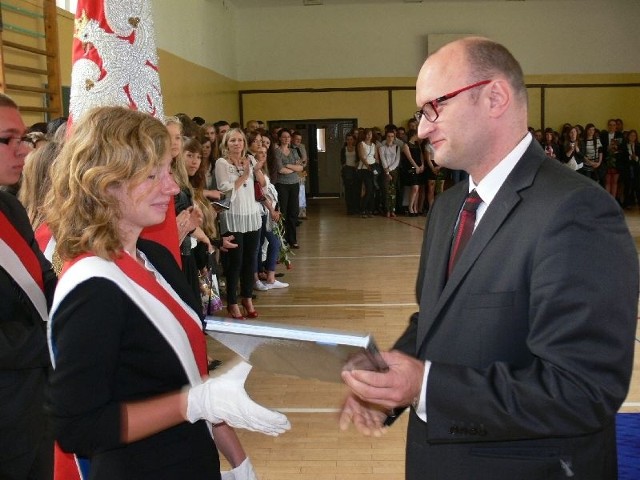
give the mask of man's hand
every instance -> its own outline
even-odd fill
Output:
[[[410,405],[419,397],[421,391],[425,366],[423,361],[407,355],[398,351],[382,352],[382,357],[389,367],[388,371],[384,373],[360,370],[342,371],[342,379],[356,396],[366,403],[377,405],[387,410]]]
[[[341,412],[339,420],[339,426],[343,431],[348,429],[350,423],[353,423],[356,429],[364,435],[379,437],[386,432],[386,428],[383,423],[387,416],[384,410],[377,406],[364,402],[351,393],[346,399]]]

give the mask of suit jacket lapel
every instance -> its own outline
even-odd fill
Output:
[[[420,320],[418,324],[417,347],[418,353],[429,331],[440,317],[445,307],[466,277],[470,269],[507,218],[521,200],[520,191],[532,184],[540,165],[545,158],[541,149],[532,143],[503,184],[479,223],[450,277],[446,280],[449,249],[457,215],[467,193],[467,189],[457,193],[448,204],[443,206],[449,216],[450,230],[441,229],[433,234],[438,239],[433,241],[433,247],[439,260],[435,271],[427,269],[425,277],[437,280],[437,284],[430,283],[429,287],[423,287],[423,294],[420,306]]]
[[[418,281],[421,287],[419,294],[420,310],[420,319],[418,323],[417,342],[418,347],[434,322],[441,307],[428,309],[427,305],[436,307],[446,288],[448,263],[448,259],[457,218],[457,214],[461,208],[468,193],[468,181],[449,190],[446,195],[438,198],[438,212],[444,212],[438,215],[430,213],[427,235],[421,260],[424,264],[421,269]]]

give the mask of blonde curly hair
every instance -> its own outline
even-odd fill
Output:
[[[160,166],[162,157],[169,148],[169,134],[162,122],[145,113],[121,107],[100,107],[88,112],[74,126],[72,135],[66,142],[51,168],[52,193],[44,208],[46,220],[57,242],[57,249],[62,259],[69,260],[89,251],[105,259],[114,259],[122,248],[118,225],[121,213],[118,201],[110,192],[110,188],[125,183],[131,189],[147,179],[152,170]]]

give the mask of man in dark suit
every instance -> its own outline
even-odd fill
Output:
[[[631,376],[638,297],[638,258],[620,207],[603,189],[548,157],[527,131],[527,94],[520,65],[503,46],[482,38],[466,38],[446,45],[427,59],[417,79],[416,97],[420,110],[419,136],[430,138],[438,165],[467,171],[471,177],[439,196],[427,221],[416,288],[419,309],[392,351],[383,353],[389,372],[344,371],[343,379],[351,390],[341,413],[341,428],[352,422],[364,434],[380,434],[388,412],[410,406],[406,464],[406,479],[523,480],[574,478],[599,480],[616,478],[615,415],[626,396]],[[467,223],[468,214],[459,215],[465,198],[474,189],[480,197],[472,236],[451,268],[448,261],[457,223]],[[591,249],[588,259],[578,246],[587,241]]]
[[[55,273],[38,248],[26,212],[14,195],[0,191],[0,478],[4,480],[43,480],[52,478],[53,458],[53,439],[44,407],[44,393],[50,364],[46,339],[47,310],[56,284]],[[32,148],[23,136],[26,128],[15,103],[7,96],[0,94],[0,186],[16,185],[20,178],[26,155]]]

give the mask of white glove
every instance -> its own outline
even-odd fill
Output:
[[[291,428],[289,421],[285,415],[265,408],[251,400],[244,388],[244,383],[252,366],[243,361],[241,361],[227,370],[197,386],[190,388],[188,392],[187,418],[192,424],[204,418],[214,424],[225,422],[232,427],[245,429],[262,433],[273,436],[283,433]]]
[[[256,474],[252,464],[248,456],[239,466],[229,471],[225,471],[221,472],[221,480],[259,480]]]

